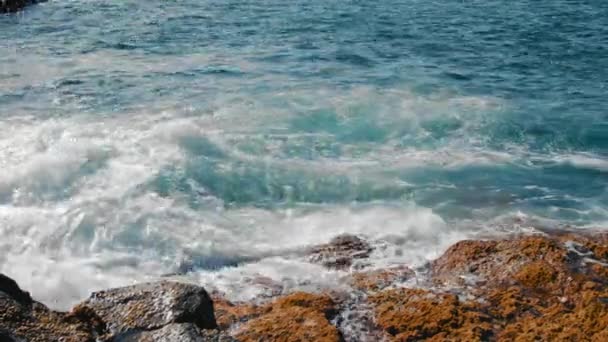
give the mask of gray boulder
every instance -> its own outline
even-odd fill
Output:
[[[102,291],[94,293],[85,301],[77,306],[77,308],[89,308],[104,321],[111,335],[126,339],[131,334],[136,334],[164,328],[169,329],[158,333],[175,334],[181,331],[185,334],[192,330],[186,326],[178,327],[182,330],[165,327],[177,323],[192,323],[188,325],[202,329],[216,329],[217,325],[214,314],[212,301],[204,288],[195,285],[163,281],[155,283],[148,283]]]
[[[225,333],[217,330],[200,330],[198,327],[191,323],[185,323],[181,324],[170,324],[156,330],[124,334],[115,338],[114,341],[119,342],[233,342],[237,341]]]

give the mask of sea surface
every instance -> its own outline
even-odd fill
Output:
[[[51,307],[66,308],[95,290],[167,277],[193,282],[224,292],[235,301],[263,297],[273,291],[320,290],[344,286],[344,272],[326,270],[303,259],[305,249],[344,233],[360,234],[377,247],[367,268],[404,264],[420,268],[458,240],[532,231],[539,227],[571,227],[577,229],[608,226],[608,0],[384,0],[380,1],[314,0],[124,0],[52,0],[16,14],[0,15],[0,269]]]

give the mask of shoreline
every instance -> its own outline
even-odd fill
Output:
[[[455,243],[440,257],[430,262],[422,272],[403,265],[374,270],[356,270],[352,265],[369,257],[373,247],[358,236],[342,235],[323,245],[313,247],[308,251],[310,262],[329,268],[347,270],[350,289],[310,293],[306,292],[279,293],[263,300],[247,302],[231,302],[218,292],[209,293],[199,286],[165,280],[96,292],[68,312],[53,311],[35,300],[7,275],[0,277],[0,325],[0,341],[50,341],[62,338],[67,341],[383,341],[452,340],[482,341],[507,340],[561,340],[600,341],[608,338],[608,232],[552,229],[536,234],[521,234],[499,239],[466,240]]]

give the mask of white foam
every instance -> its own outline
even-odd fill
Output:
[[[595,154],[589,153],[584,153],[580,153],[572,154],[555,156],[553,159],[558,162],[571,165],[577,168],[595,170],[604,172],[608,172],[608,158],[600,156]]]
[[[172,200],[147,194],[124,202],[107,202],[83,204],[65,211],[58,208],[50,209],[2,207],[0,219],[11,223],[1,227],[3,236],[12,236],[11,241],[4,245],[0,270],[13,276],[37,297],[64,309],[93,290],[159,278],[162,274],[171,272],[181,253],[195,253],[203,259],[223,256],[227,259],[252,260],[239,267],[222,269],[218,271],[200,270],[189,276],[190,280],[227,292],[229,297],[238,300],[250,299],[268,291],[268,284],[258,284],[250,280],[264,277],[279,285],[286,292],[296,289],[315,290],[340,286],[343,273],[324,269],[293,257],[293,251],[328,241],[340,233],[362,234],[370,239],[391,246],[377,250],[372,259],[377,266],[398,262],[410,264],[421,263],[436,256],[451,244],[465,236],[464,232],[449,231],[442,219],[427,209],[412,206],[388,208],[382,206],[365,208],[331,207],[279,212],[251,208],[225,211],[220,214],[209,212],[195,212]]]
[[[415,268],[438,256],[453,243],[473,234],[472,231],[450,230],[442,219],[427,209],[413,206],[397,207],[373,206],[360,208],[335,207],[296,213],[285,212],[281,213],[255,210],[237,214],[243,218],[245,214],[256,230],[240,229],[233,233],[234,245],[243,248],[242,253],[246,253],[263,255],[268,253],[276,256],[249,263],[242,267],[225,269],[214,272],[200,273],[200,279],[205,283],[227,293],[228,297],[234,300],[248,300],[267,290],[265,285],[257,286],[242,280],[260,277],[270,279],[281,286],[284,291],[297,290],[317,290],[343,285],[344,272],[330,270],[288,257],[290,250],[328,242],[331,238],[343,233],[363,235],[378,247],[371,257],[373,267],[383,267],[394,264],[407,264]]]
[[[388,125],[412,123],[414,134],[425,134],[418,123],[425,117],[439,116],[455,106],[463,109],[454,113],[465,125],[440,148],[401,149],[391,139],[385,144],[370,144],[364,154],[355,150],[351,142],[345,142],[343,155],[337,159],[319,158],[313,161],[281,155],[281,139],[298,138],[302,133],[285,130],[290,118],[299,114],[272,103],[276,98],[244,98],[231,94],[215,99],[203,113],[188,110],[144,111],[95,117],[83,115],[62,118],[10,117],[0,123],[0,270],[13,277],[37,298],[57,307],[66,308],[94,290],[158,278],[175,270],[182,260],[190,258],[200,264],[185,280],[217,287],[235,299],[248,299],[278,288],[284,291],[342,286],[343,272],[329,270],[305,262],[294,253],[309,246],[327,242],[337,235],[345,233],[362,235],[377,247],[371,258],[372,268],[402,263],[416,267],[438,256],[452,243],[476,234],[475,229],[446,222],[432,210],[409,202],[346,203],[309,205],[300,203],[289,209],[258,208],[247,203],[233,207],[212,196],[202,184],[192,184],[202,196],[200,207],[190,207],[188,196],[177,192],[163,198],[148,186],[166,168],[183,169],[190,158],[183,145],[183,139],[205,139],[227,156],[222,165],[264,163],[269,169],[282,168],[287,172],[303,170],[319,176],[335,174],[375,181],[384,186],[409,186],[401,181],[378,176],[383,170],[428,165],[448,167],[513,162],[509,154],[483,149],[480,142],[469,139],[466,134],[494,105],[492,99],[462,98],[456,96],[420,97],[405,91],[382,92],[363,87],[341,92],[326,88],[294,94],[290,89],[276,96],[292,104],[301,97],[318,107],[310,109],[305,102],[302,110],[329,107],[346,120],[353,114],[351,103],[363,106],[378,103],[378,111],[369,114]],[[265,137],[277,133],[276,141],[265,140],[265,153],[246,153],[235,147],[240,138]],[[99,60],[91,59],[76,62],[99,66]],[[204,269],[214,265],[235,265],[219,270]],[[164,103],[154,103],[151,108],[165,107]],[[147,68],[136,63],[129,68]]]

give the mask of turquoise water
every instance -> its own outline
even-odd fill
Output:
[[[0,271],[9,273],[36,294],[64,305],[93,289],[153,278],[188,266],[188,279],[256,297],[262,291],[250,280],[260,275],[280,282],[284,289],[333,286],[341,275],[320,270],[288,254],[345,232],[362,234],[385,249],[375,255],[377,266],[398,262],[420,264],[442,252],[452,242],[481,234],[499,234],[530,229],[535,226],[600,226],[608,221],[608,3],[600,0],[508,1],[430,1],[408,0],[366,1],[99,1],[55,0],[0,18],[0,210]]]

